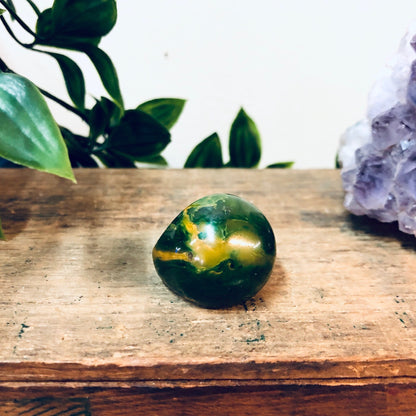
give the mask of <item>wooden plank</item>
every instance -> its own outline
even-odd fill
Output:
[[[77,186],[55,177],[27,170],[3,170],[0,186],[0,214],[8,241],[0,243],[0,253],[2,298],[0,302],[0,383],[51,380],[84,381],[193,380],[281,380],[293,383],[313,378],[315,386],[329,381],[386,379],[388,383],[413,381],[416,376],[415,281],[416,263],[414,238],[396,232],[394,227],[351,217],[342,207],[343,194],[338,171],[209,170],[77,170]],[[159,235],[178,212],[195,199],[214,192],[235,193],[253,202],[268,218],[277,235],[278,257],[270,281],[256,297],[242,305],[224,310],[206,310],[182,301],[165,288],[152,267],[151,250]]]
[[[392,415],[414,415],[416,385],[377,385],[364,387],[343,385],[333,386],[320,386],[314,385],[290,386],[269,385],[259,386],[197,387],[188,389],[180,388],[138,388],[133,386],[122,388],[89,387],[81,390],[72,388],[50,388],[46,397],[44,390],[34,388],[28,391],[4,389],[0,389],[0,414],[15,416],[124,416],[156,415],[163,416],[200,416],[217,414],[222,416],[235,415],[257,416],[284,415],[332,416],[371,415],[385,416]]]
[[[3,396],[0,397],[0,414],[12,416],[69,416],[91,416],[90,403],[88,397],[74,398],[45,396],[33,397],[27,397],[27,393],[25,391],[23,398],[21,392],[18,398],[10,398],[17,395],[11,393],[8,399],[3,398]]]

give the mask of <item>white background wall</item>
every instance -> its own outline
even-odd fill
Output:
[[[263,155],[260,167],[277,161],[294,160],[297,168],[333,168],[339,137],[346,128],[360,119],[365,114],[367,94],[379,71],[395,51],[410,22],[416,19],[416,0],[313,0],[151,0],[118,0],[118,22],[112,32],[102,41],[101,46],[111,57],[117,69],[126,106],[133,107],[146,100],[159,97],[179,97],[188,99],[183,115],[172,131],[172,142],[164,153],[171,167],[181,167],[192,148],[201,140],[216,131],[220,134],[226,155],[229,127],[241,105],[255,121],[263,139]],[[16,71],[31,78],[42,87],[66,97],[65,89],[55,63],[51,58],[23,50],[0,28],[0,56]],[[73,54],[87,74],[87,88],[92,97],[105,94],[94,69],[84,57]],[[86,132],[79,119],[53,105],[53,111],[59,122],[71,125],[74,130]],[[34,17],[23,0],[15,0],[15,5],[23,11],[28,22],[34,22]],[[41,9],[51,6],[52,0],[37,0]]]

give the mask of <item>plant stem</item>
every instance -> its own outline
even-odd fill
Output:
[[[16,13],[13,9],[9,7],[9,6],[4,0],[0,0],[0,3],[10,14],[21,26],[21,27],[36,39],[37,37],[36,33],[32,31],[32,30]]]
[[[30,5],[38,17],[39,17],[41,13],[40,11],[34,2],[30,0],[27,0],[27,1]]]
[[[46,97],[52,100],[60,105],[64,108],[80,117],[84,122],[88,123],[88,119],[86,115],[81,111],[72,106],[59,98],[48,92],[38,87],[42,94]]]
[[[32,46],[35,44],[33,43],[27,44],[22,42],[16,37],[14,33],[11,29],[4,17],[5,16],[0,16],[0,19],[3,24],[5,28],[9,34],[17,43],[23,47],[30,49],[32,49]]]

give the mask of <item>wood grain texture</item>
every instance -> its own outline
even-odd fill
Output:
[[[129,415],[140,416],[192,416],[197,415],[206,416],[219,415],[223,416],[242,415],[250,416],[255,415],[269,416],[276,415],[340,416],[363,415],[414,415],[414,399],[415,385],[372,385],[367,387],[306,385],[302,386],[245,386],[182,388],[106,388],[92,387],[81,389],[50,389],[48,397],[39,388],[23,392],[19,389],[15,391],[0,389],[0,397],[8,397],[8,399],[0,399],[0,414],[15,416],[121,416]]]
[[[88,398],[72,398],[44,396],[34,397],[27,397],[27,393],[24,393],[23,399],[21,393],[19,398],[9,399],[0,398],[0,415],[19,416],[91,416],[90,405]]]
[[[8,241],[0,243],[0,284],[2,291],[0,302],[0,386],[29,391],[39,383],[82,383],[77,387],[81,394],[89,383],[124,383],[127,389],[116,387],[127,397],[138,396],[131,392],[149,388],[197,389],[203,397],[207,389],[233,389],[240,384],[261,387],[260,402],[269,401],[269,396],[291,399],[287,389],[317,397],[334,393],[343,400],[349,397],[364,406],[369,389],[383,400],[384,412],[396,398],[416,405],[416,277],[415,238],[396,232],[396,226],[350,216],[342,206],[343,194],[338,171],[252,170],[76,170],[77,186],[52,176],[28,170],[3,169],[1,173],[0,192],[0,215]],[[277,238],[277,259],[270,281],[256,297],[241,305],[225,310],[205,310],[179,299],[162,284],[153,267],[151,251],[157,239],[177,213],[194,200],[214,192],[233,193],[253,202],[269,219]]]

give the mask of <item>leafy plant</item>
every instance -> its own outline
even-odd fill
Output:
[[[55,101],[80,117],[89,126],[89,133],[87,137],[72,133],[70,129],[61,126],[60,131],[43,137],[44,149],[64,141],[72,167],[95,167],[100,164],[111,167],[133,167],[137,161],[158,164],[167,164],[160,154],[170,141],[169,129],[175,124],[186,102],[180,99],[159,99],[144,103],[133,109],[125,109],[116,70],[110,58],[99,46],[102,37],[108,34],[117,22],[116,0],[55,0],[50,8],[40,11],[33,1],[27,0],[37,17],[35,29],[30,28],[19,16],[11,0],[0,0],[2,6],[16,23],[33,37],[33,41],[29,43],[21,42],[12,30],[12,24],[1,14],[0,21],[12,38],[23,47],[31,51],[48,55],[58,63],[72,104],[67,103],[47,91],[40,90],[43,95]],[[40,94],[34,94],[37,89],[30,81],[13,73],[4,61],[0,61],[1,76],[0,81],[4,93],[1,98],[4,105],[0,108],[4,121],[0,135],[0,156],[17,163],[53,173],[45,164],[46,158],[38,158],[35,162],[15,156],[24,148],[24,144],[29,145],[31,153],[37,154],[39,140],[30,135],[20,135],[20,143],[15,146],[15,154],[11,154],[7,148],[10,141],[12,126],[21,132],[27,128],[26,124],[30,117],[34,126],[44,119],[51,126],[55,123]],[[91,108],[86,107],[86,87],[83,72],[75,61],[67,55],[67,51],[77,51],[86,55],[94,66],[109,97],[98,97]],[[14,99],[19,93],[27,98],[21,104],[26,118],[15,119],[12,112]],[[38,107],[43,108],[34,115],[34,110]],[[12,84],[18,89],[11,89]],[[63,162],[58,158],[57,164]],[[50,155],[51,160],[56,155]],[[62,154],[66,151],[63,147]]]
[[[178,119],[184,107],[185,100],[166,98],[145,102],[132,109],[125,109],[116,70],[110,58],[99,46],[102,37],[108,34],[117,22],[116,0],[55,0],[50,8],[40,11],[33,0],[27,0],[36,16],[36,28],[31,28],[18,14],[12,0],[0,0],[0,20],[8,33],[19,45],[31,51],[47,55],[58,63],[72,104],[66,102],[49,92],[36,87],[31,81],[17,74],[0,58],[0,156],[15,163],[64,177],[75,181],[71,167],[96,167],[100,164],[110,167],[135,167],[135,162],[144,162],[159,165],[167,165],[161,153],[170,141],[170,129]],[[68,51],[77,51],[85,54],[93,64],[109,97],[97,97],[91,108],[86,107],[86,87],[83,72],[75,61],[68,56]],[[86,137],[73,133],[70,129],[57,125],[43,97],[53,100],[81,118],[89,126],[89,133]],[[29,43],[20,41],[12,27],[17,24],[34,39]],[[0,238],[4,238],[0,225]],[[5,12],[9,15],[10,19],[6,21]]]
[[[229,137],[229,144],[228,144],[230,159],[226,164],[223,161],[222,149],[220,139],[217,133],[214,133],[199,143],[192,151],[185,163],[184,168],[220,168],[224,167],[237,168],[254,168],[258,166],[261,158],[261,139],[256,124],[247,114],[242,107],[238,113],[231,126]],[[290,168],[294,162],[279,162],[267,166],[267,168]]]
[[[75,181],[72,167],[136,167],[138,163],[166,166],[166,161],[161,154],[171,140],[170,130],[177,121],[185,105],[185,100],[177,98],[162,98],[144,102],[131,109],[125,108],[116,69],[111,59],[100,47],[101,40],[112,30],[117,20],[116,0],[54,0],[51,7],[41,11],[33,0],[27,0],[36,18],[35,28],[30,27],[20,16],[12,0],[0,0],[0,21],[12,39],[22,47],[32,52],[44,54],[57,62],[71,102],[66,102],[52,93],[36,86],[28,79],[15,72],[0,58],[0,157],[20,165],[54,174]],[[219,139],[216,133],[203,141],[193,150],[186,163],[185,167],[256,167],[261,155],[260,139],[254,122],[241,110],[231,127],[230,138],[230,162],[223,164]],[[83,72],[76,62],[67,54],[72,51],[77,51],[88,57],[96,71],[108,96],[96,97],[89,108],[86,103],[86,93],[87,89]],[[44,96],[54,101],[82,119],[88,126],[88,136],[76,134],[66,127],[57,125],[45,101]],[[14,24],[31,36],[31,42],[22,42],[14,31]],[[0,223],[0,239],[4,237]]]

